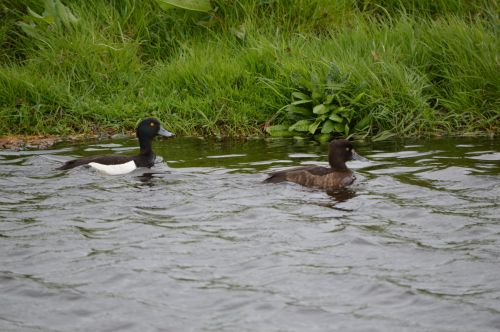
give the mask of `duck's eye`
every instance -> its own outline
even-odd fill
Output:
[[[150,127],[155,127],[155,123],[154,122],[150,122]]]

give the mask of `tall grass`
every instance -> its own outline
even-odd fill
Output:
[[[163,11],[152,1],[116,0],[64,1],[79,21],[72,26],[56,26],[41,30],[38,38],[26,35],[16,24],[27,12],[25,4],[41,14],[43,7],[37,0],[21,2],[8,0],[0,9],[0,57],[0,134],[64,134],[132,129],[138,119],[150,115],[160,117],[168,128],[180,134],[215,135],[262,135],[264,126],[271,118],[276,123],[288,121],[285,116],[273,116],[290,101],[291,93],[311,83],[311,74],[325,77],[332,61],[353,81],[364,86],[365,94],[353,123],[368,117],[370,126],[362,128],[361,134],[393,133],[402,136],[430,134],[462,134],[472,132],[498,132],[499,110],[498,8],[495,1],[477,0],[473,1],[445,0],[432,1],[306,0],[215,0],[213,13],[199,13],[180,10]]]

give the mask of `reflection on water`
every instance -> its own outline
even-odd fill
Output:
[[[356,192],[354,189],[348,188],[343,188],[345,189],[331,190],[327,190],[326,193],[333,198],[336,202],[341,203],[346,201],[356,196]]]
[[[76,146],[60,145],[56,149],[40,151],[0,151],[0,331],[25,331],[112,330],[123,331],[463,331],[496,331],[500,329],[500,237],[500,140],[496,139],[446,139],[358,143],[356,150],[371,161],[348,163],[357,175],[356,183],[348,189],[327,193],[293,184],[261,184],[268,172],[304,165],[326,165],[327,146],[307,141],[279,140],[214,141],[191,138],[155,141],[155,152],[166,162],[122,176],[104,176],[87,167],[63,172],[53,170],[64,160],[76,156],[110,153],[133,153],[137,144],[134,139]]]

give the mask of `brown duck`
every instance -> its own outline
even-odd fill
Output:
[[[317,166],[305,167],[296,168],[272,173],[263,183],[277,183],[286,181],[296,183],[304,186],[331,190],[340,189],[350,185],[354,182],[355,177],[351,170],[346,167],[346,161],[354,160],[366,160],[366,158],[362,157],[356,153],[351,143],[346,140],[333,140],[329,146],[329,160],[330,168]]]

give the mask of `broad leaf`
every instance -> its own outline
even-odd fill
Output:
[[[64,6],[59,0],[55,2],[55,8],[57,17],[65,24],[76,23],[78,20],[71,12],[68,7]]]
[[[333,113],[337,114],[343,112],[345,108],[344,106],[341,106],[334,108],[332,112]]]
[[[298,105],[310,103],[313,101],[311,100],[297,100],[293,102],[292,101],[291,105]]]
[[[343,133],[345,128],[344,125],[345,124],[339,123],[335,123],[334,128],[334,132]]]
[[[343,122],[343,118],[340,116],[334,113],[330,115],[329,118],[331,120],[339,123]]]
[[[321,132],[323,134],[328,134],[332,133],[335,129],[335,123],[331,120],[327,120],[323,125]]]
[[[317,129],[323,120],[321,118],[317,118],[314,123],[309,126],[309,133],[314,135]]]
[[[171,6],[173,6],[185,9],[196,11],[206,12],[211,11],[212,7],[209,0],[156,0],[162,8],[167,9]]]
[[[320,115],[327,113],[329,110],[329,108],[323,104],[319,104],[319,105],[314,106],[313,111],[313,113]]]
[[[328,134],[321,133],[314,136],[315,140],[319,141],[320,142],[326,142],[330,141],[332,135]]]
[[[273,137],[290,137],[294,135],[288,130],[288,126],[286,125],[273,125],[275,126],[270,126],[266,128],[266,132]]]
[[[309,128],[312,123],[312,121],[308,120],[299,120],[289,128],[289,131],[292,131],[305,132],[309,131]]]
[[[335,96],[333,95],[327,95],[325,99],[324,104],[327,105],[331,104],[333,101]]]
[[[297,91],[292,93],[292,97],[295,99],[302,100],[306,100],[310,101],[311,99],[312,98],[308,95]]]
[[[313,91],[312,95],[312,99],[315,100],[321,100],[323,97],[323,93],[319,91]]]
[[[44,17],[38,14],[32,10],[28,7],[28,13],[33,17],[31,18],[41,19],[39,20],[44,20]]]
[[[54,3],[60,0],[45,0],[44,3],[44,9],[43,16],[49,16],[56,17],[57,14],[56,9],[56,3]]]
[[[306,118],[311,118],[313,115],[312,111],[309,108],[301,107],[293,105],[289,105],[287,108],[288,114],[287,114],[290,119],[295,119],[297,120],[301,118],[303,119]]]

